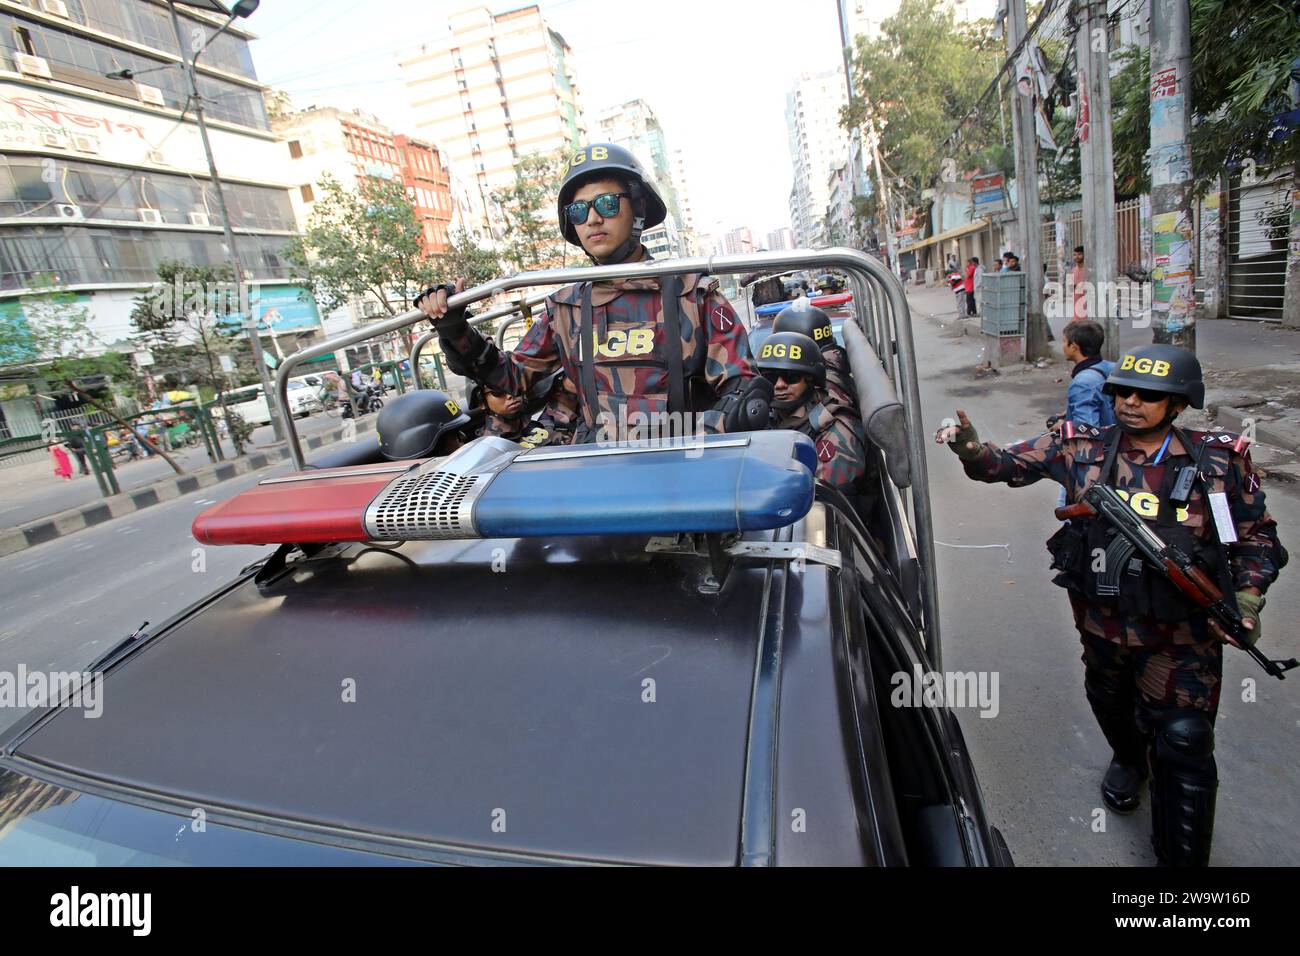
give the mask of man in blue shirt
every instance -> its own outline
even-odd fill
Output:
[[[1107,378],[1114,367],[1114,363],[1101,359],[1101,352],[1104,341],[1104,331],[1098,323],[1090,321],[1076,321],[1066,325],[1064,331],[1064,355],[1073,365],[1064,420],[1099,427],[1117,424],[1112,401],[1102,391]]]

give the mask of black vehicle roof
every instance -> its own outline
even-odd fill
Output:
[[[698,571],[682,560],[648,556],[644,537],[409,543],[394,551],[356,546],[342,559],[313,561],[261,590],[250,579],[154,639],[105,676],[102,717],[90,721],[72,710],[57,713],[18,747],[21,759],[106,783],[192,802],[402,838],[505,851],[594,860],[715,864],[737,863],[756,655],[763,618],[764,566],[739,567],[721,596],[698,593]],[[344,681],[355,681],[355,703],[343,702]],[[643,701],[644,679],[653,678],[655,702]],[[492,829],[504,810],[505,833]]]

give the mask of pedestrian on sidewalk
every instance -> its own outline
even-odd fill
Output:
[[[83,436],[79,429],[84,427],[84,422],[73,422],[73,430],[70,434],[65,444],[75,457],[78,463],[80,475],[88,475],[87,453]]]
[[[966,316],[972,316],[976,315],[975,298],[975,273],[978,260],[973,258],[967,260],[963,286],[966,299]]]
[[[984,273],[984,268],[978,256],[972,258],[975,265],[974,280],[974,309],[971,314],[974,315],[979,315],[979,304],[981,297]]]
[[[59,444],[54,444],[50,446],[51,453],[54,463],[54,474],[58,477],[68,480],[72,480],[72,474],[71,461],[68,454],[63,445]]]
[[[1005,255],[1006,267],[1004,271],[1013,272],[1017,272],[1022,271],[1018,255],[1013,252],[1008,251]]]
[[[1073,254],[1073,268],[1071,272],[1071,282],[1073,286],[1073,322],[1085,321],[1088,317],[1085,290],[1086,275],[1084,247],[1080,245],[1075,247]]]

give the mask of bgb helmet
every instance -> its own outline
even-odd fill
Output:
[[[566,208],[573,200],[573,196],[582,185],[592,180],[610,177],[626,181],[633,208],[633,228],[629,239],[609,257],[611,262],[624,261],[636,247],[643,231],[661,224],[667,217],[667,208],[653,182],[632,152],[624,147],[610,143],[594,143],[580,149],[570,157],[569,165],[559,190],[557,211],[560,230],[568,243],[582,247],[576,228],[567,215]]]
[[[442,439],[470,425],[471,419],[449,395],[439,390],[417,390],[403,395],[384,407],[379,414],[376,428],[382,453],[389,460],[402,460],[437,456]]]
[[[822,350],[837,346],[831,321],[827,313],[817,307],[801,308],[791,306],[781,311],[776,317],[773,323],[773,333],[794,332],[811,338]]]
[[[1203,408],[1204,388],[1201,365],[1193,353],[1180,347],[1164,344],[1153,344],[1126,351],[1109,376],[1103,387],[1104,394],[1113,395],[1115,386],[1126,386],[1183,397],[1194,408]]]
[[[789,372],[800,373],[811,378],[817,387],[824,387],[826,379],[824,358],[819,347],[809,336],[794,331],[774,331],[761,345],[756,363],[761,372]]]

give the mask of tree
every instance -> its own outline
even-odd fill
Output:
[[[841,112],[841,125],[850,130],[874,123],[880,135],[880,153],[887,175],[904,178],[915,197],[938,171],[937,148],[970,111],[1000,67],[1004,53],[989,36],[985,23],[956,23],[951,7],[936,0],[902,0],[895,15],[883,21],[878,39],[858,35],[852,54],[852,99]],[[985,149],[1001,147],[995,103],[991,117],[967,124],[961,146],[968,168],[986,168]]]
[[[1192,129],[1190,142],[1192,172],[1201,193],[1212,187],[1220,174],[1253,163],[1259,170],[1300,161],[1300,137],[1292,130],[1289,135],[1275,135],[1275,116],[1295,108],[1289,97],[1290,74],[1300,47],[1300,22],[1292,3],[1270,0],[1244,4],[1236,0],[1190,0],[1191,26],[1191,87]],[[1112,82],[1114,154],[1118,192],[1145,193],[1151,189],[1148,150],[1150,144],[1149,57],[1146,50],[1132,48],[1117,55],[1125,63]]]
[[[94,377],[105,375],[121,375],[126,362],[115,355],[90,355],[105,348],[90,326],[90,314],[79,295],[63,288],[55,277],[43,274],[32,279],[33,293],[21,299],[22,316],[0,324],[0,364],[24,365],[38,378],[46,380],[72,398],[113,418],[120,427],[130,429],[112,404],[111,390],[93,384]],[[180,475],[184,470],[163,450],[157,449],[160,456]]]
[[[568,153],[553,156],[530,154],[515,163],[516,182],[507,190],[493,194],[493,200],[500,205],[506,221],[504,257],[509,264],[519,271],[528,271],[562,266],[567,256],[567,244],[559,232],[555,216],[559,188],[567,168]]]
[[[357,298],[369,296],[380,303],[390,316],[409,310],[419,292],[433,283],[432,265],[422,249],[422,230],[404,185],[400,181],[363,178],[355,191],[349,191],[327,174],[319,183],[320,193],[305,232],[291,241],[286,253],[296,279],[310,286],[322,313],[329,313]]]
[[[435,257],[437,275],[443,277],[440,281],[451,281],[455,278],[465,277],[468,287],[486,283],[500,276],[504,270],[496,254],[478,246],[465,230],[458,230],[451,235],[449,250]]]
[[[135,299],[131,316],[136,341],[152,350],[157,366],[179,377],[180,383],[206,385],[215,390],[233,437],[235,424],[225,402],[226,378],[220,367],[219,355],[228,351],[229,336],[237,332],[246,303],[241,301],[242,288],[235,282],[229,266],[199,266],[177,261],[162,261],[157,268],[158,280],[150,290]],[[236,453],[243,454],[242,444],[235,439]]]

